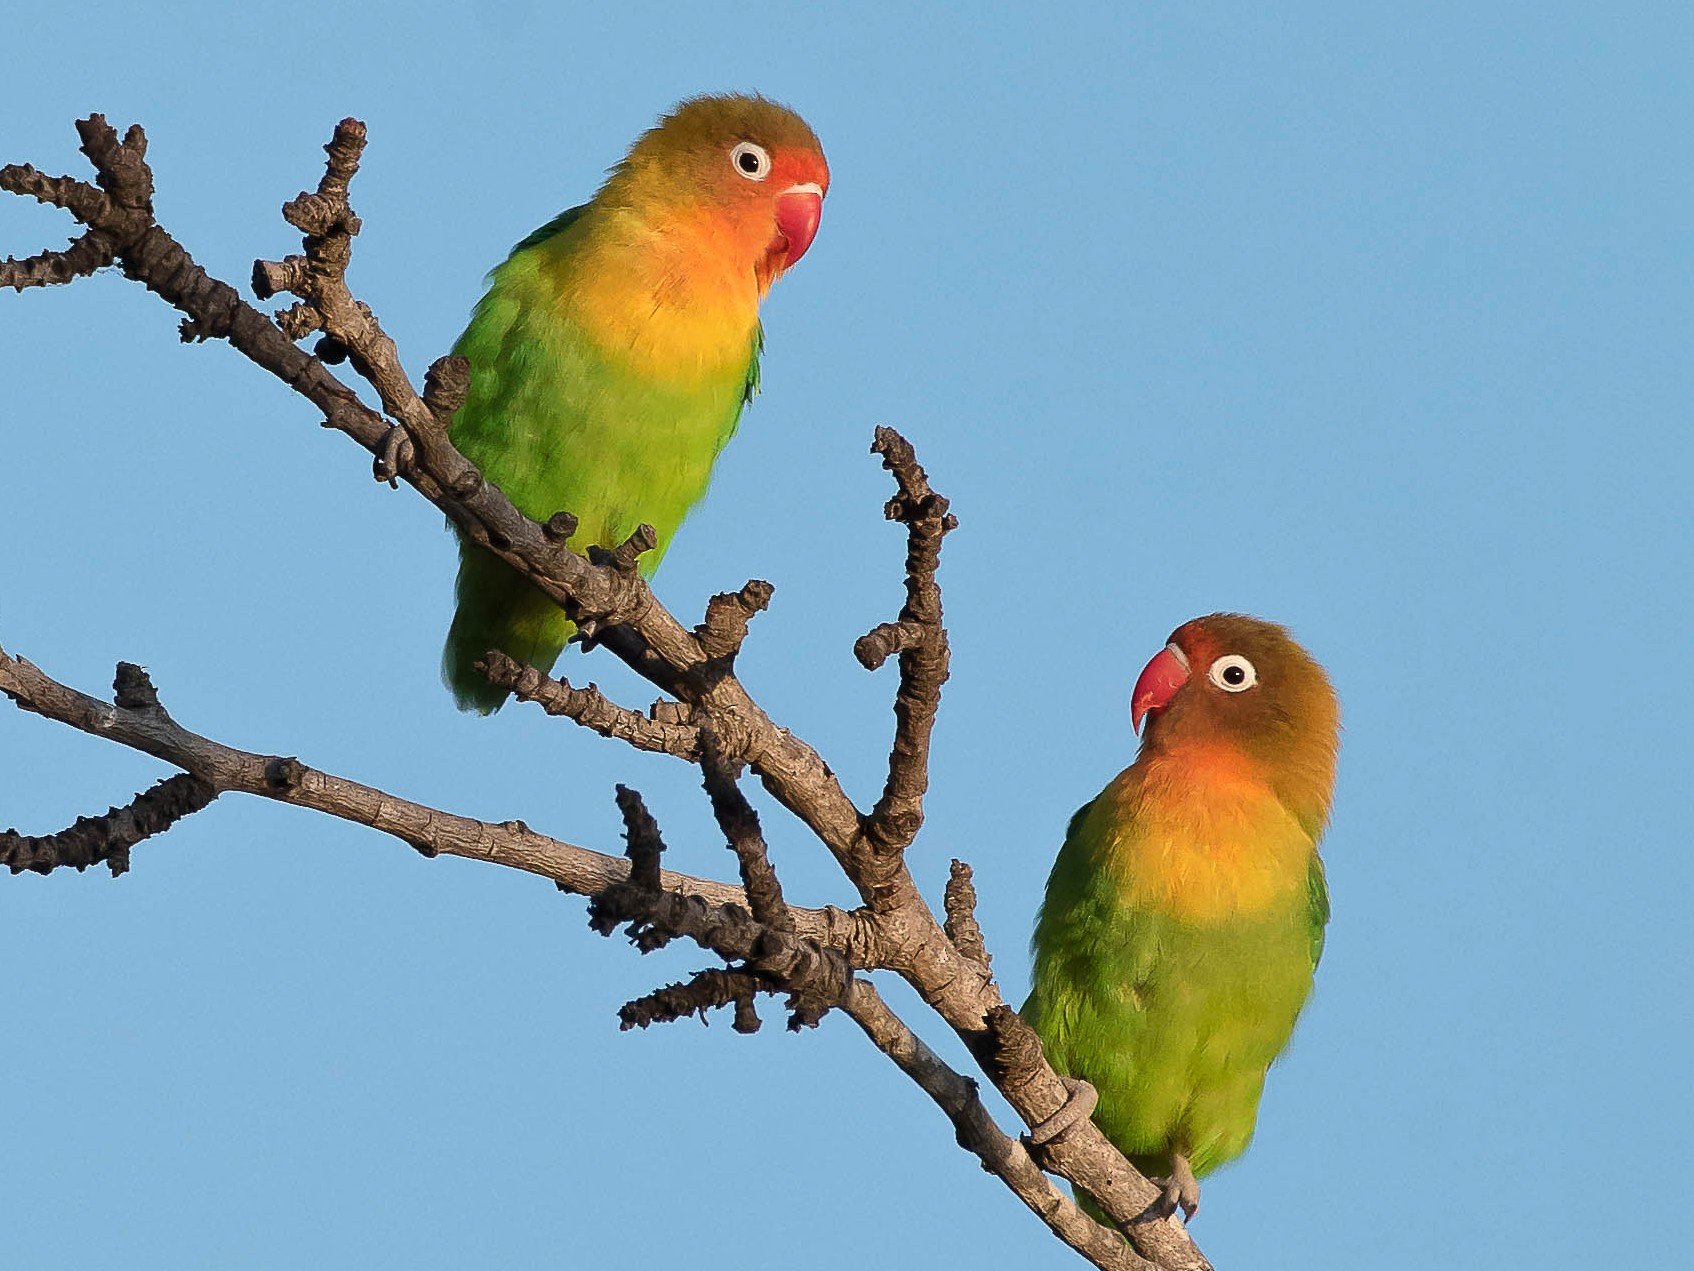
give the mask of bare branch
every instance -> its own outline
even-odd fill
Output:
[[[61,284],[89,275],[112,263],[115,257],[115,250],[108,236],[91,229],[73,240],[67,248],[60,250],[46,250],[30,258],[19,260],[9,256],[0,265],[0,286],[10,286],[19,292],[28,287]]]
[[[986,970],[991,968],[991,960],[974,913],[976,898],[971,867],[961,860],[955,859],[951,862],[949,880],[945,888],[944,905],[946,916],[944,929],[949,939],[960,952],[978,963]]]
[[[732,1027],[739,1032],[750,1033],[758,1030],[758,1017],[752,1006],[756,994],[773,990],[750,972],[710,968],[697,974],[685,983],[668,986],[624,1005],[619,1011],[620,1029],[645,1028],[655,1023],[668,1023],[697,1014],[704,1023],[710,1010],[735,1005],[738,1011]]]
[[[740,904],[713,906],[695,897],[684,897],[662,890],[657,882],[656,857],[663,848],[657,825],[636,793],[620,785],[617,797],[627,823],[632,873],[628,882],[607,889],[592,899],[589,916],[592,929],[608,935],[620,922],[630,922],[627,934],[643,953],[662,947],[679,935],[731,961],[745,960],[751,969],[765,973],[770,985],[785,990],[817,1009],[800,1022],[814,1025],[826,1009],[840,1001],[851,969],[841,949],[828,948],[798,933],[794,922],[779,930],[762,923]],[[875,944],[863,944],[849,950],[860,965],[874,964]],[[766,893],[760,904],[770,903]]]
[[[879,670],[888,657],[905,650],[917,648],[923,641],[924,630],[915,622],[894,622],[880,624],[854,642],[854,657],[869,671]]]
[[[151,170],[145,161],[148,141],[139,125],[131,125],[121,142],[102,116],[96,114],[76,124],[82,143],[80,148],[96,170],[97,183],[119,207],[151,215],[154,189]]]
[[[83,224],[94,225],[113,216],[116,208],[108,197],[93,186],[69,176],[50,177],[27,164],[11,164],[0,168],[0,188],[70,212]]]
[[[61,284],[89,275],[114,261],[118,247],[112,233],[97,227],[99,221],[122,217],[135,209],[131,206],[121,206],[98,188],[70,177],[49,177],[27,164],[0,167],[0,188],[66,210],[90,228],[64,249],[44,251],[21,261],[8,256],[0,266],[0,286],[10,286],[19,292],[30,286]],[[98,115],[85,122],[104,128],[104,122]],[[150,178],[142,204],[151,193]]]
[[[895,651],[899,652],[900,682],[895,701],[896,731],[885,790],[868,820],[865,833],[879,853],[902,853],[913,841],[923,822],[923,797],[927,789],[930,739],[943,685],[948,677],[950,654],[942,616],[941,593],[935,578],[943,537],[958,525],[946,499],[933,491],[910,443],[892,428],[878,427],[872,450],[895,477],[899,493],[886,504],[885,516],[907,525],[906,600],[897,623],[881,625],[856,642],[855,653],[863,665],[874,671]]]
[[[611,701],[592,682],[585,688],[574,688],[566,679],[549,677],[527,664],[520,664],[500,650],[489,650],[478,666],[491,682],[510,690],[521,700],[536,703],[550,715],[569,717],[580,725],[607,737],[622,740],[637,748],[689,760],[697,758],[699,751],[698,729],[685,725],[659,722]]]
[[[301,300],[280,327],[208,274],[153,219],[144,137],[133,127],[121,143],[98,115],[78,124],[101,190],[17,168],[0,169],[0,186],[65,206],[88,227],[110,236],[119,266],[185,314],[184,338],[223,338],[312,402],[326,424],[345,432],[379,460],[378,476],[406,480],[466,533],[528,578],[584,630],[671,697],[686,726],[709,720],[727,752],[746,762],[770,793],[823,841],[866,903],[862,912],[792,910],[798,935],[760,929],[759,971],[816,987],[792,1023],[805,1024],[849,993],[850,962],[895,970],[967,1041],[1028,1125],[1040,1124],[1067,1102],[1068,1091],[1000,997],[986,966],[955,947],[918,891],[902,857],[922,823],[930,736],[948,664],[935,571],[941,539],[955,525],[903,437],[879,428],[876,447],[901,488],[887,512],[908,526],[907,601],[898,621],[873,631],[868,653],[901,654],[895,740],[884,794],[869,817],[858,812],[816,750],[770,720],[725,663],[742,638],[732,627],[719,645],[710,615],[702,631],[687,630],[657,602],[633,566],[644,548],[637,536],[600,561],[585,560],[568,549],[569,520],[556,516],[544,526],[524,516],[451,445],[446,429],[452,392],[417,395],[373,313],[346,290],[345,265],[359,223],[345,197],[364,137],[355,120],[338,127],[319,191],[289,204],[289,218],[306,232],[305,255],[265,267],[263,283],[286,283]],[[311,770],[297,761],[238,752],[184,732],[160,709],[114,708],[73,693],[0,650],[0,687],[28,684],[26,707],[175,762],[218,789],[239,789],[371,824],[428,852],[451,852],[543,873],[570,889],[598,894],[629,876],[626,863],[536,835],[518,821],[498,826],[455,817]],[[1088,1188],[1145,1255],[1172,1269],[1207,1266],[1179,1226],[1133,1221],[1158,1192],[1086,1121],[1044,1148],[1045,1161]],[[746,901],[742,889],[666,874],[661,885],[684,887],[704,906]],[[370,409],[325,367],[341,356],[379,395],[383,413]],[[321,328],[317,356],[305,354],[291,339]]]
[[[107,704],[57,682],[29,662],[0,650],[0,690],[25,710],[156,757],[195,776],[218,793],[239,792],[290,804],[375,828],[431,856],[442,854],[486,861],[542,876],[569,892],[589,897],[628,879],[628,861],[536,833],[520,821],[492,823],[459,816],[308,767],[295,758],[240,751],[186,730],[159,707],[131,708]],[[830,906],[823,909],[790,908],[798,934],[850,952],[861,965],[878,964],[878,938],[862,916]],[[660,881],[668,896],[697,899],[710,906],[746,906],[746,896],[740,887],[663,870]]]
[[[711,907],[694,898],[678,897],[660,890],[657,860],[663,846],[657,825],[637,792],[619,785],[617,801],[627,823],[631,879],[594,896],[590,906],[590,926],[606,936],[627,920],[627,935],[643,954],[664,946],[676,937],[683,936],[731,961],[743,959],[763,991],[786,991],[791,1014],[788,1028],[815,1027],[826,1012],[844,999],[853,970],[843,953],[794,934],[792,924],[779,931],[760,922],[739,905]],[[625,1008],[639,1015],[656,1012],[651,1018],[677,1019],[694,1011],[727,1004],[737,996],[714,998],[722,982],[697,979],[686,985],[673,986]],[[760,903],[770,904],[768,891]]]
[[[1119,1235],[1095,1222],[1051,1181],[1020,1142],[1003,1134],[979,1099],[976,1083],[953,1070],[897,1017],[867,980],[856,976],[843,1007],[876,1046],[921,1087],[954,1123],[959,1143],[977,1156],[985,1168],[996,1175],[1065,1242],[1099,1267],[1117,1271],[1146,1271],[1155,1265],[1136,1254]]]
[[[658,825],[647,809],[638,792],[620,784],[616,789],[617,802],[625,821],[627,846],[626,854],[632,865],[627,886],[646,892],[658,893],[660,886],[660,861],[664,846]]]
[[[626,878],[592,896],[588,915],[591,929],[608,936],[622,924],[629,924],[628,937],[643,953],[664,947],[674,938],[684,937],[732,962],[753,957],[764,928],[754,920],[742,901],[714,903],[699,893],[687,894],[664,887],[657,889],[638,887]]]
[[[130,848],[211,803],[218,791],[186,772],[162,780],[124,806],[110,808],[104,816],[78,818],[73,825],[57,833],[40,837],[23,836],[14,830],[0,831],[0,863],[16,874],[27,870],[42,874],[67,865],[81,871],[94,864],[106,863],[115,878],[128,871]]]
[[[779,882],[770,862],[757,814],[738,787],[739,767],[724,755],[715,733],[705,729],[701,733],[703,782],[717,820],[738,860],[740,874],[753,916],[774,931],[792,932],[794,928]]]
[[[747,635],[751,618],[767,608],[774,591],[773,584],[760,580],[750,580],[739,592],[715,594],[709,602],[703,622],[693,629],[707,657],[728,667],[733,661]]]

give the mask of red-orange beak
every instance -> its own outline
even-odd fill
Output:
[[[777,198],[775,218],[778,231],[784,241],[783,249],[784,267],[791,267],[804,255],[815,238],[821,219],[823,188],[814,181],[794,185],[783,191]]]
[[[1132,695],[1132,727],[1138,735],[1144,715],[1164,708],[1190,677],[1186,655],[1172,642],[1151,659],[1138,677]]]

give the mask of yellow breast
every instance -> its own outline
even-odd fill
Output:
[[[571,320],[592,334],[604,352],[637,374],[684,386],[723,375],[726,368],[745,368],[757,326],[760,295],[751,264],[736,257],[732,243],[719,240],[707,223],[675,221],[656,226],[627,215],[591,221],[584,229],[591,242],[561,262],[569,272],[569,282],[557,293]]]
[[[1132,906],[1152,909],[1201,925],[1264,912],[1306,892],[1314,841],[1277,798],[1250,762],[1231,748],[1189,748],[1180,753],[1145,758],[1110,785],[1094,814],[1110,817],[1104,836],[1106,857]]]

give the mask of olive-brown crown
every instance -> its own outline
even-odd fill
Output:
[[[671,202],[710,200],[757,201],[796,184],[811,182],[827,193],[830,172],[819,140],[807,122],[789,108],[758,95],[730,94],[693,97],[680,103],[635,142],[626,158],[612,170],[605,188],[609,194]],[[768,172],[755,171],[750,155],[736,151],[745,144],[760,149],[769,159]]]

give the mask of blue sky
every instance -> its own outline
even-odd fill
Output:
[[[936,897],[953,854],[972,860],[1002,986],[1022,1000],[1031,918],[1067,816],[1132,757],[1128,687],[1173,626],[1222,607],[1286,621],[1335,676],[1347,725],[1328,861],[1335,915],[1314,1001],[1269,1085],[1253,1150],[1209,1182],[1195,1234],[1220,1267],[1429,1265],[1586,1266],[1579,1224],[1599,1222],[1616,1265],[1672,1265],[1684,1246],[1689,1043],[1689,508],[1694,14],[1678,5],[1179,5],[929,8],[714,6],[359,6],[326,23],[287,6],[176,5],[169,16],[22,1],[9,9],[0,159],[82,173],[71,120],[92,109],[148,128],[162,220],[228,280],[298,244],[276,208],[317,177],[330,128],[349,113],[370,124],[354,279],[419,375],[460,330],[486,271],[524,233],[583,196],[659,110],[694,91],[755,88],[794,104],[824,138],[834,178],[818,243],[768,304],[764,389],[657,581],[679,614],[752,576],[778,586],[741,662],[747,684],[870,801],[885,761],[892,682],[853,663],[851,640],[899,606],[901,537],[879,517],[888,482],[866,451],[877,422],[903,429],[962,518],[942,569],[955,658],[938,731],[930,821],[910,860]],[[529,877],[416,855],[360,829],[231,796],[136,852],[134,873],[0,882],[1,1003],[14,1053],[0,1136],[30,1198],[7,1218],[4,1263],[39,1269],[617,1266],[688,1242],[691,1266],[1078,1265],[968,1156],[937,1112],[839,1017],[802,1036],[691,1025],[620,1035],[617,1004],[709,962],[684,949],[645,958],[586,931],[582,904]],[[692,771],[514,707],[490,721],[457,716],[435,676],[452,575],[450,540],[421,499],[373,486],[362,454],[223,345],[180,346],[170,310],[110,273],[72,287],[0,297],[0,643],[81,688],[103,692],[118,658],[144,662],[186,726],[457,809],[616,850],[615,781],[639,785],[663,820],[677,869],[731,872]],[[14,711],[0,710],[0,824],[39,834],[128,798],[163,766]],[[766,804],[773,855],[795,900],[849,902],[823,851]],[[61,214],[0,200],[0,255],[64,243]],[[651,695],[601,655],[579,670],[627,702]]]

